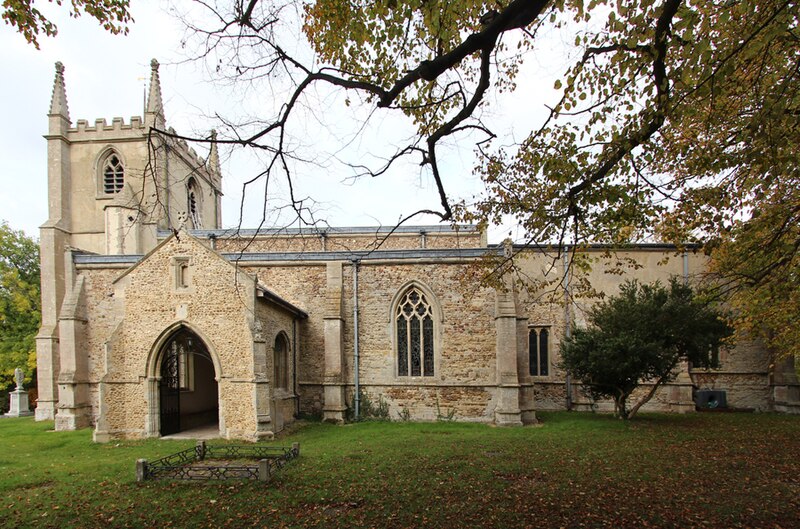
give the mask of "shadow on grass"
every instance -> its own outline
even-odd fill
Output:
[[[193,441],[123,441],[100,445],[91,443],[91,431],[47,432],[53,425],[26,419],[0,420],[0,486],[5,514],[0,525],[11,527],[302,527],[493,527],[502,528],[587,526],[592,527],[800,527],[800,418],[769,414],[643,414],[628,423],[604,414],[543,412],[538,427],[502,428],[478,424],[365,422],[343,427],[311,422],[273,443],[301,442],[301,456],[267,488],[257,483],[134,483],[134,463],[137,458],[155,458],[193,445]]]

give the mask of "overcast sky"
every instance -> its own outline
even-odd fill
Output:
[[[231,89],[210,83],[200,63],[185,62],[185,51],[181,49],[182,25],[167,12],[164,2],[132,2],[134,21],[127,36],[113,36],[103,31],[95,21],[85,16],[73,21],[47,2],[42,5],[57,23],[60,32],[56,38],[40,37],[41,50],[37,50],[8,26],[0,26],[0,100],[4,105],[5,124],[0,129],[0,218],[36,237],[39,225],[46,221],[46,128],[56,60],[63,62],[71,121],[123,117],[127,121],[143,113],[143,96],[149,76],[151,58],[158,58],[167,123],[181,133],[202,134],[220,125],[212,116],[216,113],[241,117],[244,107],[251,113],[270,106],[263,99],[277,97],[268,90],[239,87]],[[344,96],[318,89],[319,106],[300,113],[292,128],[296,148],[313,162],[300,167],[297,195],[315,198],[319,217],[334,226],[391,225],[419,208],[437,209],[439,201],[432,179],[420,169],[415,158],[382,178],[353,180],[343,162],[358,163],[388,154],[409,134],[398,121],[375,114],[365,134],[359,127],[366,113],[355,114],[344,106]],[[508,122],[502,125],[503,132],[521,139],[530,118],[543,110],[556,69],[550,52],[550,64],[535,63],[537,75],[520,79],[520,87],[510,102],[492,108],[492,119]],[[223,222],[225,227],[238,225],[242,183],[260,171],[259,160],[248,154],[226,152],[223,161]],[[472,173],[472,144],[457,148],[450,141],[444,168],[445,183],[452,197],[469,197],[481,191],[481,182]],[[247,195],[242,227],[255,227],[261,219],[262,192],[257,189]],[[276,182],[272,189],[280,193],[287,188],[284,182]],[[415,219],[415,224],[436,222],[433,217]],[[494,240],[505,234],[495,232]],[[207,154],[197,147],[200,156]]]

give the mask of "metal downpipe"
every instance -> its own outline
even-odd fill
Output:
[[[352,259],[353,275],[353,304],[354,362],[354,381],[355,385],[354,406],[354,416],[356,421],[360,419],[360,393],[359,370],[359,332],[358,317],[359,313],[358,292],[358,277],[359,259]]]

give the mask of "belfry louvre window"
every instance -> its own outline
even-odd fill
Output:
[[[122,189],[124,182],[124,167],[118,155],[113,153],[106,158],[103,167],[103,189],[105,194],[116,194]]]
[[[187,205],[192,224],[194,229],[202,229],[199,212],[197,184],[194,178],[190,178],[187,185]]]
[[[400,299],[395,314],[397,348],[398,376],[434,376],[434,324],[431,306],[423,293],[415,287],[410,287]]]
[[[529,330],[529,374],[532,376],[547,376],[549,373],[549,327],[531,327]]]

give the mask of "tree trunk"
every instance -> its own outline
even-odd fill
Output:
[[[621,392],[614,398],[615,408],[615,415],[621,419],[626,420],[630,417],[627,410],[626,409],[626,402],[628,394]]]
[[[628,415],[628,419],[632,419],[643,405],[647,403],[654,395],[656,391],[662,384],[664,382],[668,375],[664,375],[658,379],[646,396],[644,397],[632,407]]]

